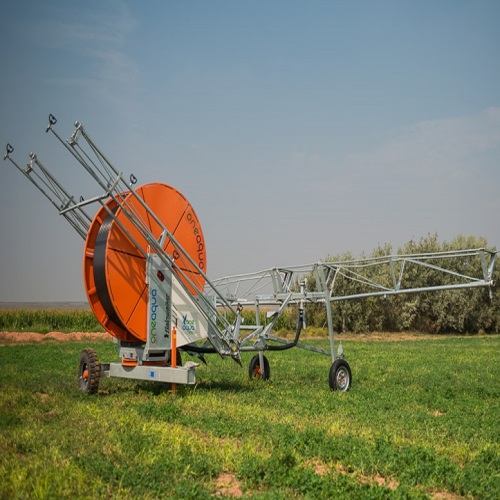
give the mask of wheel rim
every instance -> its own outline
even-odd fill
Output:
[[[86,389],[88,385],[89,381],[89,372],[87,363],[82,363],[80,373],[80,386],[82,389]]]
[[[336,375],[336,382],[337,386],[340,391],[346,391],[348,388],[350,379],[349,374],[346,368],[342,367],[341,367],[337,370]]]
[[[251,360],[249,366],[249,377],[252,379],[258,379],[265,380],[269,379],[270,370],[269,367],[269,363],[266,357],[264,355],[262,361],[257,353]]]

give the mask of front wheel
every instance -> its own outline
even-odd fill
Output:
[[[346,392],[350,388],[352,381],[351,369],[346,361],[342,359],[337,359],[332,365],[330,370],[329,377],[329,384],[332,391]]]
[[[251,360],[249,366],[249,375],[250,379],[257,379],[268,380],[270,376],[270,367],[268,359],[264,356],[262,356],[263,360],[263,366],[261,366],[259,354],[256,354]]]
[[[78,380],[79,388],[81,392],[90,394],[97,393],[99,384],[100,374],[100,367],[97,354],[95,350],[90,348],[87,348],[82,351],[79,362],[78,375]]]

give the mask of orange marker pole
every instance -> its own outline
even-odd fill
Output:
[[[177,367],[176,352],[176,328],[174,325],[172,329],[171,340],[171,365],[172,369]],[[171,387],[171,392],[174,393],[176,389],[176,384],[172,382]]]

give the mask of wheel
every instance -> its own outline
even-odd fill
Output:
[[[100,367],[97,354],[94,349],[88,348],[83,350],[80,356],[78,375],[78,380],[79,388],[81,392],[90,394],[97,393],[99,384],[100,374]]]
[[[263,355],[263,370],[260,364],[259,354],[256,354],[250,362],[249,367],[249,377],[252,379],[257,379],[268,380],[270,376],[270,367],[268,359]]]
[[[329,375],[329,383],[331,390],[336,390],[342,392],[346,392],[350,388],[352,381],[351,369],[346,361],[342,359],[338,359],[332,364]]]

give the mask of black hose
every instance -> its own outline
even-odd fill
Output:
[[[106,248],[113,221],[112,215],[107,215],[100,227],[95,241],[93,262],[94,268],[94,279],[99,300],[109,318],[120,327],[126,330],[117,313],[113,305],[107,283],[106,276]]]
[[[294,341],[290,343],[283,345],[279,345],[267,346],[266,350],[273,351],[281,351],[286,350],[292,348],[296,346],[299,340],[301,332],[304,322],[304,310],[299,308],[299,313],[298,315],[296,333]]]
[[[266,350],[273,351],[281,351],[289,349],[295,347],[298,343],[303,326],[304,322],[304,310],[299,308],[299,312],[297,321],[296,334],[293,342],[283,345],[276,346],[276,345],[266,347]],[[180,348],[182,350],[189,351],[194,353],[209,354],[218,352],[215,348],[203,347],[196,346],[192,344],[189,344]]]
[[[204,354],[218,353],[218,352],[215,348],[203,347],[196,346],[192,344],[188,344],[179,348],[179,349],[184,351],[189,352]]]

